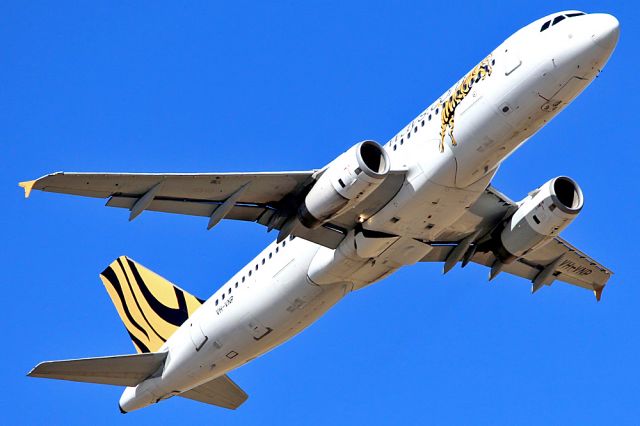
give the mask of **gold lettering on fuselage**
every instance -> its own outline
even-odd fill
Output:
[[[454,90],[448,99],[442,103],[441,127],[440,136],[441,138],[439,147],[441,152],[444,152],[444,141],[448,128],[453,147],[458,145],[453,135],[454,125],[454,118],[456,109],[459,105],[471,91],[473,85],[491,75],[494,62],[489,55],[473,69],[461,82]]]

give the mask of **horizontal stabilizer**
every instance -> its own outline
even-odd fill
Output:
[[[236,409],[248,399],[248,395],[226,375],[222,376],[179,395],[182,397],[217,406],[230,409]]]
[[[130,355],[120,355],[103,357],[41,362],[27,376],[81,382],[127,386],[135,386],[149,377],[162,367],[167,356],[166,352],[160,353],[142,353]]]

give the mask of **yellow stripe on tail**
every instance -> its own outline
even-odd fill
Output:
[[[156,352],[164,343],[204,301],[195,297],[143,266],[122,255],[113,262],[101,273],[100,277],[108,292],[133,342],[138,353]]]

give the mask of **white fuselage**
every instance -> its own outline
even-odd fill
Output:
[[[421,241],[447,240],[447,234],[487,187],[501,162],[575,98],[598,74],[608,59],[617,41],[618,23],[611,15],[593,14],[566,18],[541,32],[542,23],[568,12],[561,12],[534,22],[512,35],[483,60],[484,68],[470,80],[468,74],[413,120],[385,145],[393,168],[407,169],[407,177],[401,189],[389,203],[374,215],[363,219],[363,228],[400,236],[389,240],[354,244],[355,235],[351,231],[335,251],[299,238],[289,238],[278,244],[272,243],[225,284],[187,320],[160,350],[169,352],[162,375],[125,390],[119,405],[128,412],[188,390],[222,375],[263,354],[306,328],[348,293],[377,281],[402,266],[415,263],[431,249]],[[454,119],[442,123],[447,101],[455,105]]]

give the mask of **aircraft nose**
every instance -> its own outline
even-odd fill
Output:
[[[594,16],[593,28],[594,32],[592,37],[593,41],[600,47],[610,52],[615,48],[619,38],[619,21],[614,16],[607,14],[598,14]]]

